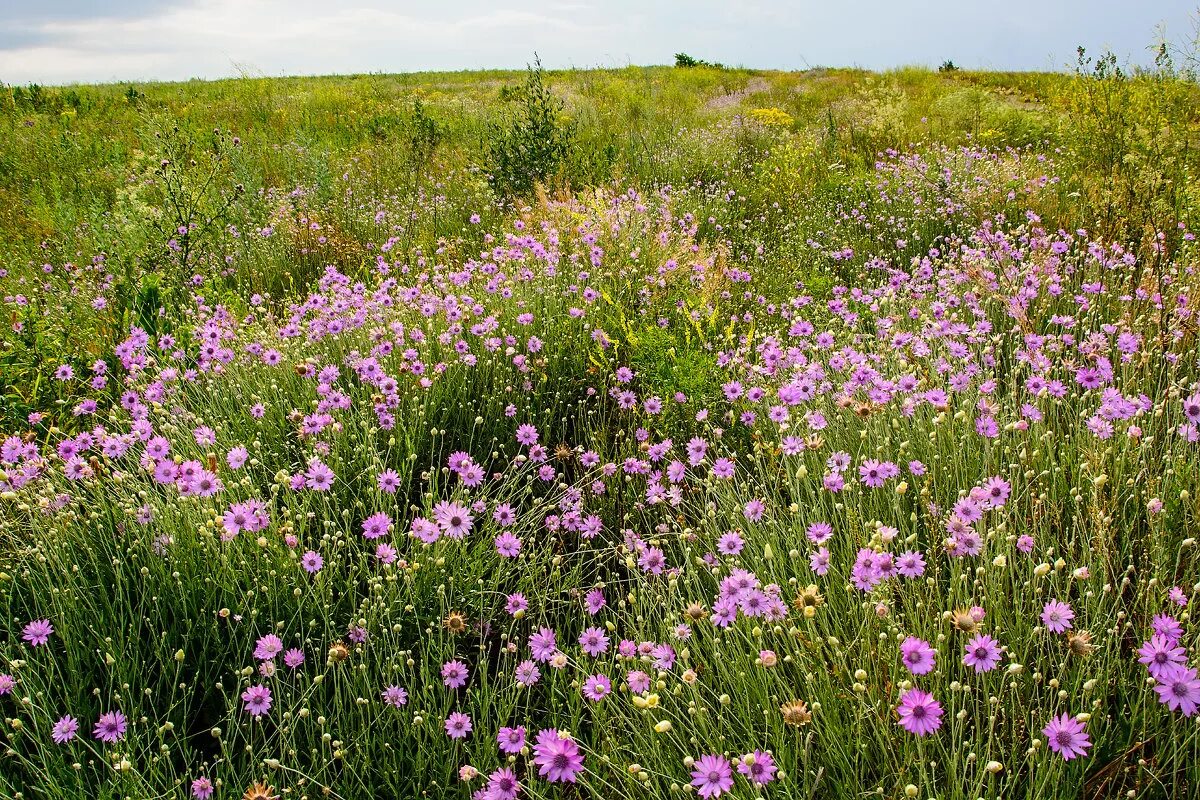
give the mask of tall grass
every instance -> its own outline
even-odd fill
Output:
[[[1130,74],[1101,59],[1068,76],[921,70],[758,72],[704,66],[534,73],[553,92],[573,141],[531,190],[496,181],[493,117],[528,75],[495,72],[4,90],[0,119],[0,216],[5,307],[0,513],[0,794],[16,797],[483,797],[566,797],[776,796],[781,797],[1185,797],[1197,791],[1196,534],[1200,399],[1194,233],[1194,81],[1185,68]],[[901,716],[923,693],[938,715],[924,736]],[[106,739],[93,728],[114,711],[126,724]],[[506,751],[496,738],[521,725],[528,741]],[[553,749],[578,750],[583,762],[554,768]],[[1138,661],[1156,651],[1175,666]]]

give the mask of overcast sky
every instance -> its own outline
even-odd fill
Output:
[[[1176,41],[1189,40],[1199,0],[780,0],[686,0],[678,3],[647,0],[448,0],[421,2],[371,0],[0,0],[0,81],[11,84],[216,78],[247,73],[265,76],[521,67],[537,52],[548,67],[671,63],[676,51],[732,65],[786,69],[842,65],[881,68],[910,64],[936,65],[948,58],[965,67],[1005,69],[1061,69],[1073,61],[1075,47],[1110,48],[1123,58],[1144,64],[1161,26]]]

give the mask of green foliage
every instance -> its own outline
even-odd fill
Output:
[[[424,104],[419,100],[414,100],[412,108],[412,112],[407,134],[409,147],[415,161],[423,165],[427,164],[433,156],[435,150],[444,137],[444,133],[436,121],[428,112]]]
[[[538,59],[528,68],[525,83],[518,87],[505,87],[500,96],[510,107],[507,119],[492,126],[489,135],[489,166],[497,191],[504,197],[530,196],[537,185],[547,183],[559,178],[562,167],[570,156],[575,132],[573,123],[563,116],[564,104],[553,93],[546,83],[544,71]]]
[[[705,60],[695,58],[685,53],[680,52],[675,54],[675,67],[683,68],[706,67],[717,69],[725,69],[724,65],[717,62],[709,62]]]
[[[1121,240],[1142,241],[1177,222],[1194,223],[1199,212],[1190,189],[1200,161],[1200,151],[1195,142],[1200,125],[1200,88],[1189,71],[1177,69],[1167,46],[1160,46],[1153,69],[1129,72],[1110,51],[1092,59],[1080,46],[1073,83],[1064,99],[1072,148],[1080,163],[1077,179],[1093,217],[1092,224]],[[1176,239],[1167,243],[1175,248]]]
[[[720,387],[713,355],[702,349],[702,339],[689,329],[681,326],[672,330],[655,325],[647,325],[629,332],[626,337],[627,348],[625,354],[647,396],[671,397],[675,392],[682,392],[696,404],[704,406],[719,398]],[[664,424],[670,424],[673,420],[668,416]],[[674,404],[669,404],[668,409],[675,411]]]

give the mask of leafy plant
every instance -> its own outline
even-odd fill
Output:
[[[709,62],[705,60],[695,58],[685,53],[675,53],[675,66],[681,68],[704,67],[708,67],[716,69],[724,69],[724,65],[717,62]]]
[[[538,184],[546,183],[556,177],[571,152],[575,133],[574,125],[563,117],[564,103],[555,96],[547,85],[540,59],[535,59],[534,65],[529,67],[524,85],[502,91],[502,97],[509,100],[513,108],[506,120],[491,127],[489,146],[492,178],[498,193],[507,197],[530,195]]]

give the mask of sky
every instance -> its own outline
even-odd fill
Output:
[[[1149,48],[1165,29],[1168,40],[1191,41],[1200,0],[733,0],[444,0],[432,2],[369,0],[0,0],[0,82],[11,84],[210,79],[246,74],[272,76],[523,67],[537,53],[549,68],[667,64],[681,51],[702,59],[751,68],[798,69],[820,66],[854,66],[876,69],[919,64],[935,66],[948,59],[966,68],[1056,70],[1073,64],[1077,44],[1096,52],[1107,48],[1131,63],[1149,63]]]

